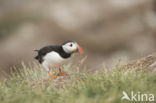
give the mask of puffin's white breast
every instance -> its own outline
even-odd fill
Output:
[[[46,63],[47,61],[48,66],[53,67],[55,67],[63,65],[66,60],[67,59],[62,58],[57,52],[53,51],[51,52],[46,54],[44,58],[43,58]]]

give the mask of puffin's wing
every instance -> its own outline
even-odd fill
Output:
[[[43,61],[43,57],[48,53],[52,51],[56,51],[58,48],[58,46],[48,46],[44,47],[39,50],[34,50],[38,52],[38,55],[34,58],[37,59],[41,64]]]

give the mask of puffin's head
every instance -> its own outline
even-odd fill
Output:
[[[83,54],[83,51],[81,47],[74,41],[69,40],[69,41],[64,42],[62,45],[63,50],[67,53],[70,54],[78,52],[81,54]]]

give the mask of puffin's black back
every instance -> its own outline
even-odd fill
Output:
[[[35,58],[36,59],[41,63],[43,62],[43,57],[48,53],[54,51],[58,53],[61,57],[65,59],[70,57],[72,55],[67,53],[63,50],[62,46],[57,45],[55,46],[48,46],[44,47],[39,50],[35,50],[39,53],[38,54]]]

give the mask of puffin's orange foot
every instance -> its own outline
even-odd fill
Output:
[[[61,69],[60,67],[59,69],[59,75],[57,76],[70,76],[70,74],[64,74]]]
[[[70,76],[70,74],[67,74],[61,73],[57,76]]]
[[[53,79],[56,79],[57,77],[57,75],[54,75],[54,76],[49,72],[51,71],[48,71],[49,77]]]
[[[50,78],[55,79],[57,78],[57,75],[52,76],[51,74],[50,77]]]

